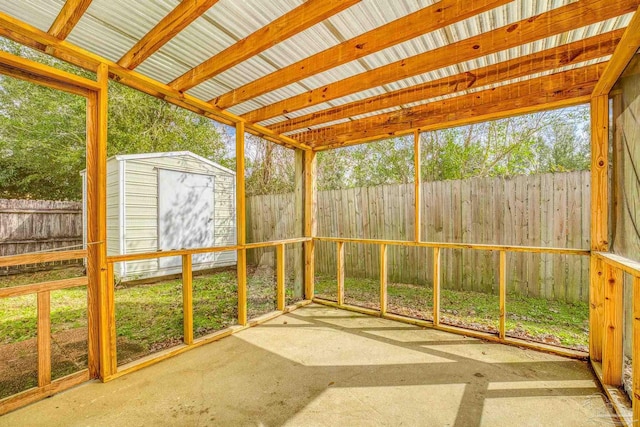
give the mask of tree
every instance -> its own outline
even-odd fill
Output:
[[[0,198],[40,198],[66,200],[80,200],[82,196],[81,178],[79,172],[86,167],[86,99],[5,76],[0,76]],[[187,150],[232,168],[234,160],[229,157],[219,125],[208,119],[143,93],[114,82],[109,83],[108,155]],[[0,47],[14,54],[90,78],[96,78],[93,74],[9,41],[2,40]]]

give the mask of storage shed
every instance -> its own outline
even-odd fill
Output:
[[[149,251],[234,245],[236,241],[235,206],[235,172],[196,154],[186,151],[175,152],[151,153],[113,156],[107,160],[107,255],[144,253]],[[126,281],[181,273],[181,260],[178,256],[117,263],[114,268],[115,275]],[[193,255],[193,271],[235,265],[237,260],[236,251]],[[86,216],[86,176],[83,172],[83,216]]]

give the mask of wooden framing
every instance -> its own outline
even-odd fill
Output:
[[[507,285],[506,276],[507,267],[506,264],[506,260],[507,252],[503,250],[499,252],[499,338],[504,339],[506,335],[506,289]]]
[[[402,89],[297,117],[268,126],[272,130],[277,133],[282,133],[383,110],[391,107],[405,105],[423,101],[473,88],[478,88],[566,66],[579,64],[589,60],[598,59],[613,53],[623,34],[623,30],[617,30],[575,42],[481,68]]]
[[[633,279],[633,300],[632,304],[633,316],[633,324],[632,329],[633,333],[632,342],[632,353],[633,357],[632,376],[632,396],[633,426],[636,427],[640,425],[640,361],[635,357],[640,354],[640,274]]]
[[[326,148],[358,143],[364,141],[412,133],[416,129],[422,131],[451,126],[454,120],[460,125],[479,122],[494,118],[527,113],[539,110],[579,104],[588,101],[594,86],[599,79],[605,66],[603,63],[566,71],[482,91],[407,108],[403,110],[386,113],[344,123],[296,134],[299,140],[316,148]]]
[[[285,244],[278,244],[276,247],[276,265],[277,287],[276,304],[277,310],[282,311],[284,310],[286,304],[285,293],[285,264],[286,260],[285,255]]]
[[[48,31],[49,34],[61,40],[64,40],[79,21],[93,0],[66,0],[65,4]]]
[[[603,348],[602,352],[603,380],[606,384],[617,386],[622,386],[623,356],[623,292],[622,271],[612,266],[608,265],[606,268],[605,281],[604,304],[604,325]]]
[[[51,328],[50,305],[50,291],[42,291],[37,293],[37,342],[38,364],[38,387],[43,387],[51,383]]]
[[[414,226],[414,241],[418,243],[421,239],[422,209],[421,211],[422,191],[421,158],[421,151],[420,132],[416,130],[413,135],[414,147]]]
[[[309,300],[313,299],[314,291],[315,257],[314,242],[312,239],[316,235],[317,225],[315,214],[316,212],[317,195],[316,182],[316,156],[314,152],[310,151],[306,151],[304,157],[304,236],[309,239],[305,244],[305,249],[304,253],[305,259],[305,299]]]
[[[237,245],[240,246],[246,244],[246,220],[245,197],[245,132],[244,123],[240,122],[236,124],[236,183],[235,187],[236,195],[236,215]],[[237,290],[238,300],[238,324],[242,326],[247,325],[247,258],[246,249],[239,249],[237,252],[237,276],[238,286]]]
[[[193,321],[193,291],[192,276],[193,278],[192,269],[192,255],[188,254],[182,256],[182,281],[183,303],[183,341],[185,345],[192,345],[194,340]]]
[[[364,72],[342,80],[266,106],[242,115],[247,121],[258,122],[284,114],[288,112],[302,109],[369,89],[466,61],[478,58],[598,22],[633,11],[638,7],[637,0],[619,0],[613,3],[609,0],[595,0],[587,2],[579,1],[539,15],[534,20],[526,19],[517,23],[456,42],[441,48],[430,51]]]
[[[465,0],[441,0],[441,1],[351,39],[297,62],[218,97],[210,101],[220,108],[227,108],[308,77],[361,58],[397,44],[410,40],[419,36],[445,27],[485,11],[507,3],[512,0],[485,0],[475,1],[470,4]]]
[[[346,9],[359,2],[361,0],[307,0],[307,1],[274,21],[224,50],[172,81],[169,85],[174,88],[183,92],[218,74],[223,72],[286,39]]]
[[[345,263],[345,257],[344,242],[339,241],[335,244],[337,245],[336,251],[337,267],[337,303],[342,305],[344,302],[344,289],[345,273],[344,269]]]
[[[388,279],[387,266],[387,244],[379,244],[379,257],[380,291],[380,312],[384,315],[387,311],[388,300],[387,295],[387,283]]]
[[[121,58],[118,63],[121,67],[129,69],[134,69],[190,24],[194,21],[215,4],[219,0],[193,0],[191,1],[183,1],[176,6],[173,10],[160,21],[127,52]]]
[[[436,327],[440,325],[440,305],[441,297],[440,299],[441,281],[441,247],[433,247],[433,315],[433,323]]]

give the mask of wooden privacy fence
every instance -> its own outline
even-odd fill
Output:
[[[587,171],[499,178],[482,178],[422,183],[422,241],[564,248],[589,249],[590,199],[590,175]],[[414,185],[411,183],[318,192],[317,236],[368,239],[414,240]],[[584,257],[571,257],[561,254],[516,253],[508,255],[506,270],[508,291],[530,296],[573,301],[588,301],[589,263]],[[497,293],[499,278],[499,253],[461,249],[442,249],[442,288]],[[295,231],[292,209],[293,194],[250,196],[247,205],[248,222],[260,226],[247,228],[250,241],[264,241],[283,237]],[[389,247],[387,272],[390,282],[430,284],[433,276],[432,253],[423,248],[409,247]],[[350,244],[345,250],[345,270],[347,277],[378,278],[378,249],[370,245]],[[316,242],[316,274],[335,275],[337,262],[335,246],[327,242]]]
[[[82,244],[82,204],[78,202],[31,200],[0,199],[0,256],[9,256],[37,252],[49,251],[64,248],[80,248]],[[8,268],[0,269],[0,274],[10,272]]]

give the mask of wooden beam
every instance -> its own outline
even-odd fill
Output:
[[[421,239],[421,225],[422,221],[421,200],[422,202],[421,191],[422,186],[421,177],[421,155],[420,132],[416,130],[414,133],[414,207],[414,241],[419,242]]]
[[[604,330],[604,297],[605,277],[604,262],[593,254],[590,259],[589,296],[589,355],[591,360],[597,362],[602,362],[602,354]]]
[[[42,387],[51,384],[51,327],[50,304],[50,291],[44,291],[37,294],[37,342],[38,364],[38,387]]]
[[[219,0],[191,0],[181,2],[168,14],[163,18],[147,33],[126,53],[122,57],[118,62],[119,65],[128,69],[134,69],[204,13],[215,4]]]
[[[443,0],[351,39],[306,58],[222,95],[210,101],[215,105],[224,109],[309,77],[374,53],[397,44],[410,40],[419,36],[442,28],[507,3],[512,0],[477,0],[472,2],[465,0]]]
[[[596,64],[590,66],[541,77],[457,97],[450,98],[389,113],[382,114],[297,134],[298,139],[315,147],[326,146],[333,147],[366,140],[387,138],[410,133],[417,129],[424,131],[438,128],[464,125],[501,117],[586,102],[605,65]]]
[[[397,81],[477,58],[532,42],[621,15],[635,10],[640,2],[636,0],[621,0],[614,2],[610,0],[593,0],[591,1],[579,1],[544,13],[533,18],[529,18],[507,26],[456,42],[431,51],[385,65],[315,89],[244,114],[243,118],[250,122],[258,122],[294,111]]]
[[[64,41],[79,21],[93,0],[66,0],[66,1],[62,9],[57,16],[50,28],[48,32],[50,35]]]
[[[621,29],[575,42],[463,73],[357,101],[294,118],[268,126],[274,133],[284,133],[292,131],[378,111],[393,107],[405,105],[459,92],[473,88],[477,88],[571,65],[611,55],[625,30]]]
[[[0,36],[13,40],[24,45],[43,52],[82,68],[95,72],[101,64],[106,64],[113,80],[201,115],[231,125],[244,120],[240,117],[226,111],[221,110],[204,101],[198,99],[190,95],[182,93],[160,82],[129,69],[120,66],[114,62],[72,44],[66,41],[62,41],[34,27],[8,15],[0,12]],[[245,127],[247,132],[275,141],[284,146],[309,150],[309,147],[291,138],[275,134],[265,127],[248,123]]]
[[[267,25],[215,55],[171,82],[170,86],[180,91],[185,91],[215,76],[295,35],[360,2],[360,0],[308,0],[299,6]]]
[[[236,124],[236,221],[237,245],[244,245],[246,241],[245,177],[245,132],[244,123],[241,122]],[[243,326],[247,324],[247,256],[246,249],[241,249],[237,251],[238,307],[238,324]]]
[[[193,309],[192,259],[192,255],[182,255],[182,282],[183,304],[183,340],[184,344],[189,345],[193,344],[194,340]]]
[[[604,95],[608,95],[610,91],[632,58],[636,53],[640,47],[640,7],[635,13],[614,53],[607,66],[600,80],[594,89],[593,96],[596,97]]]
[[[388,300],[387,295],[387,244],[380,244],[379,247],[380,254],[379,255],[380,293],[379,297],[380,305],[380,313],[385,314],[387,311]]]
[[[632,389],[633,427],[640,427],[640,275],[633,278],[633,297],[632,308],[633,312],[632,343]]]
[[[281,244],[276,246],[276,267],[277,289],[277,293],[276,302],[277,310],[282,311],[285,309],[286,302],[285,293],[285,269],[286,265],[285,250],[285,244]]]
[[[500,251],[499,266],[499,338],[504,339],[506,335],[506,268],[506,251]]]
[[[345,269],[345,259],[344,242],[337,242],[336,254],[337,262],[337,301],[338,305],[344,305],[344,291]]]
[[[603,382],[608,385],[618,386],[622,386],[623,362],[623,275],[621,270],[609,265],[605,267],[606,275],[605,282],[604,305],[604,328],[602,361],[603,373]]]
[[[441,268],[441,249],[438,247],[434,247],[433,250],[433,326],[439,326],[440,322],[440,306],[441,274],[440,270]]]
[[[306,150],[304,162],[304,183],[305,187],[304,202],[304,219],[305,225],[304,236],[308,238],[313,238],[316,234],[317,225],[316,218],[316,199],[317,195],[316,182],[316,156],[314,152]],[[305,241],[305,299],[309,300],[313,299],[314,294],[315,266],[315,249],[313,240]]]

